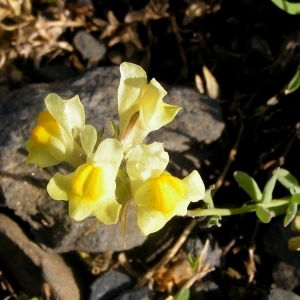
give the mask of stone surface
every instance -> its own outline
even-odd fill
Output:
[[[114,300],[150,300],[154,299],[153,291],[150,290],[148,286],[143,286],[145,287],[135,288],[130,290],[123,293],[119,296],[113,299]]]
[[[219,300],[224,299],[224,296],[222,291],[220,287],[213,281],[208,281],[204,279],[199,283],[192,287],[190,300],[197,300],[199,299],[204,300],[208,300],[212,299],[215,300]]]
[[[89,300],[109,300],[121,294],[125,290],[130,288],[133,284],[133,280],[126,274],[116,270],[110,269],[110,270],[102,274],[92,283],[91,288],[91,292]]]
[[[25,173],[24,164],[27,153],[25,147],[25,143],[36,123],[38,115],[45,107],[43,99],[51,92],[57,93],[63,98],[70,98],[78,94],[82,101],[85,108],[87,118],[86,123],[94,125],[98,130],[105,125],[106,131],[106,136],[110,136],[111,132],[107,123],[109,117],[118,122],[117,107],[117,89],[119,84],[120,76],[118,67],[105,67],[95,69],[75,79],[47,84],[37,84],[28,86],[19,90],[1,92],[0,105],[0,174],[1,178],[0,185],[0,204],[12,209],[17,215],[30,224],[34,237],[41,245],[49,250],[60,252],[79,250],[91,252],[100,252],[110,250],[123,250],[123,242],[120,225],[106,226],[100,224],[87,236],[82,235],[94,224],[94,219],[89,218],[81,222],[75,222],[68,217],[67,208],[67,203],[63,201],[54,201],[46,194],[45,187],[49,179],[58,171],[62,172],[69,168],[65,165],[44,169],[30,165]],[[164,143],[166,149],[170,150],[171,166],[176,176],[182,176],[199,167],[206,157],[211,154],[194,146],[200,143],[209,143],[219,138],[224,127],[221,117],[221,111],[216,100],[201,95],[192,89],[166,86],[169,95],[164,98],[167,103],[175,104],[184,108],[171,124],[154,133],[156,140]],[[135,221],[134,213],[130,215],[127,227],[127,249],[141,245],[145,239],[140,234]],[[146,140],[151,142],[153,136]]]
[[[263,300],[300,300],[300,297],[296,294],[292,292],[283,290],[284,289],[274,287],[270,292],[269,295],[265,295],[262,299]]]
[[[214,236],[210,233],[201,233],[200,237],[199,235],[194,233],[189,236],[187,240],[183,246],[183,248],[186,253],[190,253],[195,257],[199,257],[200,254],[204,246],[207,239],[209,240],[209,244],[205,262],[210,264],[211,267],[218,267],[220,266],[222,251],[221,247],[220,247],[218,242]]]
[[[73,42],[75,47],[81,54],[83,58],[88,60],[88,68],[92,67],[97,65],[97,64],[104,56],[106,52],[106,48],[103,42],[95,38],[90,34],[85,31],[82,30],[77,33],[74,37]]]
[[[300,253],[296,251],[288,250],[288,239],[298,234],[292,232],[288,227],[283,227],[283,218],[279,218],[271,222],[268,226],[266,231],[264,235],[264,243],[266,251],[273,257],[277,258],[277,261],[274,263],[272,273],[275,284],[280,288],[287,290],[292,290],[300,285]]]
[[[0,214],[0,260],[11,273],[12,276],[22,290],[31,296],[37,296],[41,293],[43,283],[48,283],[51,287],[51,291],[55,299],[66,300],[79,300],[80,296],[78,287],[73,276],[72,270],[66,265],[62,257],[58,254],[48,253],[43,250],[26,236],[18,224],[4,214]]]
[[[52,65],[46,65],[36,70],[36,77],[37,75],[39,81],[41,82],[42,81],[49,82],[66,80],[76,76],[78,74],[75,70],[63,65],[54,64]]]

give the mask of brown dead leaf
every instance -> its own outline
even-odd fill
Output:
[[[201,95],[206,93],[207,95],[213,99],[214,99],[218,98],[220,93],[219,86],[215,78],[206,66],[203,66],[203,78],[204,76],[203,80],[199,74],[195,74],[195,81],[196,87]]]
[[[145,25],[151,20],[156,20],[167,17],[169,16],[169,12],[163,11],[159,9],[155,11],[150,3],[142,9],[138,11],[132,11],[126,14],[124,21],[129,24],[135,22],[141,22]]]
[[[206,66],[203,66],[203,74],[205,78],[206,85],[206,89],[207,93],[210,98],[215,99],[219,97],[219,92],[220,94],[219,87],[219,86],[216,79],[215,78]]]
[[[109,10],[107,14],[107,18],[108,22],[107,21],[106,26],[104,30],[103,29],[101,36],[100,34],[100,39],[104,39],[106,37],[110,37],[114,35],[116,31],[119,27],[120,26],[120,22],[118,20],[115,16],[113,12],[114,11]]]
[[[226,275],[233,279],[241,279],[242,277],[241,273],[234,269],[230,267],[228,267],[228,269],[226,271]]]
[[[20,16],[21,12],[21,2],[17,0],[7,0],[8,7],[10,8],[12,13],[14,17],[16,16]]]
[[[196,87],[200,94],[204,94],[205,92],[205,86],[203,81],[200,75],[198,74],[196,74],[195,77],[195,83]]]
[[[169,0],[150,0],[149,3],[149,4],[156,13],[161,14],[165,13],[169,7]]]
[[[125,44],[129,42],[133,43],[139,50],[142,50],[143,48],[142,42],[140,41],[139,36],[136,31],[134,27],[134,24],[130,24],[125,27],[114,37],[109,41],[108,46],[111,47],[119,43],[121,43]]]
[[[108,270],[109,267],[111,263],[113,254],[115,252],[111,251],[106,251],[104,252],[99,254],[92,260],[91,265],[91,272],[93,275],[97,275],[104,271]]]
[[[185,26],[187,25],[195,19],[195,18],[204,16],[206,14],[207,10],[207,6],[205,2],[201,1],[195,1],[189,5],[185,10],[185,16],[183,20],[183,25]]]
[[[188,261],[185,259],[176,259],[172,261],[169,267],[165,267],[160,269],[154,274],[154,278],[158,286],[157,288],[159,291],[163,291],[168,290],[170,293],[173,288],[174,284],[178,287],[181,287],[182,284],[193,275],[193,272]]]
[[[256,266],[254,256],[254,252],[256,248],[254,240],[251,245],[248,249],[249,258],[248,261],[246,261],[244,262],[246,269],[248,277],[248,282],[252,282],[255,276],[256,270]]]

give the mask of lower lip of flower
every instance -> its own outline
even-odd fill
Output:
[[[72,182],[72,192],[70,198],[75,197],[79,197],[86,201],[94,201],[100,198],[103,192],[103,183],[104,173],[101,167],[96,167],[92,164],[87,164],[77,172]]]
[[[156,210],[160,211],[164,213],[168,213],[173,211],[181,200],[186,196],[187,191],[185,183],[181,180],[173,176],[165,174],[161,174],[158,178],[154,178],[145,183],[144,190],[146,194],[144,196],[146,203],[145,204]]]

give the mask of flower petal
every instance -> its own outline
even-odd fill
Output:
[[[205,187],[201,177],[199,173],[195,170],[188,175],[188,176],[183,179],[181,179],[185,182],[187,189],[187,195],[186,197],[189,201],[194,202],[198,201],[204,198],[205,194]]]
[[[118,111],[120,119],[120,136],[124,136],[123,135],[130,120],[135,112],[137,112],[131,109],[136,105],[139,100],[140,94],[142,89],[147,83],[147,76],[144,70],[140,66],[127,62],[125,62],[120,65],[120,71],[121,75],[120,84],[118,90]]]
[[[117,202],[115,195],[116,185],[115,181],[120,163],[110,162],[102,162],[95,165],[99,164],[103,170],[104,175],[102,179],[103,181],[101,185],[102,190],[101,191],[101,195],[99,199],[94,202],[93,208],[93,212],[98,219],[103,223],[108,225],[109,224],[115,224],[118,220],[119,213],[122,206]]]
[[[156,178],[152,178],[141,184],[141,185],[138,189],[134,195],[135,202],[137,206],[141,206],[148,209],[160,211],[165,214],[173,212],[181,201],[185,198],[186,194],[186,187],[185,183],[181,180],[173,176],[164,173]]]
[[[95,128],[91,125],[84,125],[84,126],[80,128],[79,132],[81,144],[83,149],[84,150],[86,155],[89,156],[93,152],[97,139],[97,132]]]
[[[32,140],[28,140],[26,143],[26,148],[29,153],[26,159],[26,165],[28,165],[28,163],[32,163],[44,168],[44,167],[48,167],[56,165],[60,163],[62,161],[58,160],[47,152],[45,151],[41,151],[41,149],[37,148],[32,142]]]
[[[103,223],[107,225],[113,224],[117,223],[119,216],[121,206],[116,200],[113,194],[111,197],[104,197],[100,199],[95,204],[93,210],[95,216]]]
[[[147,145],[141,144],[134,147],[130,152],[126,167],[130,180],[133,194],[135,194],[142,182],[146,181],[150,178],[154,177],[158,177],[165,169],[169,161],[169,157],[168,153],[164,151],[162,144],[157,142]]]
[[[162,101],[162,99],[167,93],[158,82],[154,79],[152,79],[150,83],[144,88],[143,93],[141,99],[141,111],[142,115],[140,119],[142,120],[144,127],[146,127],[153,117],[157,112],[158,107],[158,103]]]
[[[71,197],[73,198],[69,200],[69,214],[70,218],[72,218],[76,221],[80,221],[88,217],[93,211],[94,203],[91,201],[86,201],[80,197]]]
[[[71,131],[73,127],[78,129],[82,127],[85,123],[85,118],[84,109],[82,104],[78,96],[76,96],[68,100],[63,100],[56,94],[52,93],[46,97],[45,102],[47,108],[51,114],[65,131],[72,137],[72,133]]]
[[[137,214],[137,223],[141,231],[141,234],[145,236],[157,231],[161,229],[161,228],[171,219],[167,217],[162,213],[158,211],[145,209],[142,207],[137,206],[136,210]]]
[[[175,216],[176,215],[181,216],[185,216],[187,214],[187,210],[189,203],[190,205],[190,200],[185,197],[185,198],[182,199],[178,204],[173,212],[173,215],[171,217]]]
[[[109,162],[114,164],[116,168],[117,171],[119,167],[124,156],[123,154],[123,150],[121,145],[120,142],[115,139],[109,138],[107,138],[99,144],[99,145],[92,160],[94,162]]]
[[[161,101],[158,105],[156,112],[151,120],[148,125],[149,131],[153,131],[159,129],[165,125],[171,122],[177,114],[180,109],[181,111],[181,108],[179,107],[167,104]]]
[[[71,173],[71,174],[64,176],[59,173],[56,173],[50,180],[47,186],[47,191],[52,199],[57,200],[69,200],[70,193],[71,191],[71,187],[72,181],[75,175],[75,172]]]

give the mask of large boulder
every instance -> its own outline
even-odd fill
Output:
[[[53,201],[47,194],[45,188],[50,178],[58,171],[63,172],[70,171],[70,166],[64,165],[43,169],[30,164],[26,171],[24,167],[27,153],[25,147],[25,142],[30,137],[30,132],[35,125],[38,115],[45,107],[43,99],[50,93],[57,93],[63,98],[70,98],[78,94],[84,105],[87,118],[86,123],[94,125],[98,129],[105,126],[108,137],[111,133],[107,123],[109,117],[118,122],[117,107],[117,90],[120,78],[119,69],[115,67],[104,67],[95,69],[78,78],[56,83],[30,85],[20,89],[2,93],[0,101],[0,165],[1,187],[0,204],[14,211],[20,218],[29,223],[33,235],[38,243],[44,248],[57,252],[65,252],[75,250],[82,250],[92,252],[111,250],[122,250],[124,245],[120,225],[105,226],[100,224],[88,235],[83,235],[93,224],[95,220],[91,217],[81,222],[75,222],[68,217],[67,202],[63,201]],[[172,171],[176,171],[178,176],[184,176],[194,168],[198,169],[205,156],[205,151],[194,154],[191,149],[200,142],[209,143],[219,138],[224,127],[222,120],[220,108],[217,101],[204,96],[189,88],[164,86],[169,93],[165,98],[165,102],[183,107],[173,122],[150,136],[146,142],[156,140],[164,143],[166,149],[170,151]],[[136,224],[134,211],[132,206],[128,221],[126,241],[128,249],[142,244],[145,238],[140,234]]]

